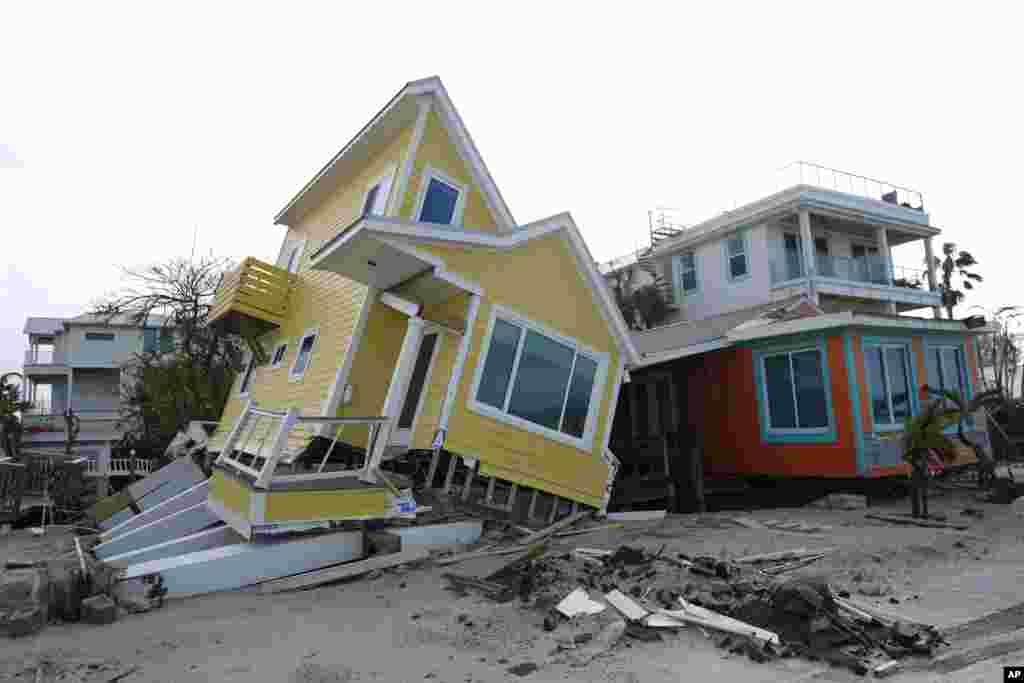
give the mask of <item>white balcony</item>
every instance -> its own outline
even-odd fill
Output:
[[[890,265],[882,255],[868,255],[856,257],[835,256],[818,253],[815,257],[815,287],[820,294],[853,297],[894,303],[904,309],[942,305],[940,291],[930,291],[926,270]],[[784,289],[807,279],[802,256],[797,250],[777,247],[771,250],[770,270],[772,289]]]
[[[68,367],[65,354],[52,348],[42,347],[33,347],[26,350],[24,358],[24,368],[27,374],[66,374]]]

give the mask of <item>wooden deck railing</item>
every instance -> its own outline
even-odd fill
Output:
[[[289,294],[295,280],[295,275],[285,270],[250,257],[245,259],[237,269],[225,275],[217,291],[213,307],[208,318],[211,323],[224,319],[233,313],[241,314],[265,323],[277,326],[281,324],[287,311]]]

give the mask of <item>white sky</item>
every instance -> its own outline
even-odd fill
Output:
[[[197,227],[199,250],[239,258],[276,256],[283,229],[271,226],[274,213],[408,80],[441,75],[519,223],[571,210],[596,258],[607,260],[646,241],[648,208],[675,205],[694,223],[748,198],[741,185],[799,158],[917,188],[942,236],[975,253],[986,281],[967,303],[991,306],[1022,303],[1017,275],[1021,224],[1009,207],[1019,194],[1023,140],[1021,13],[1012,3],[748,3],[605,3],[614,10],[598,10],[596,3],[519,2],[498,13],[492,3],[286,3],[264,10],[261,3],[7,3],[0,16],[0,368],[19,368],[26,341],[21,330],[27,315],[72,315],[118,284],[118,265],[137,265],[188,253]],[[918,266],[920,247],[896,263]]]

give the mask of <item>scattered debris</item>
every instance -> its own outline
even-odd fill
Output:
[[[577,588],[564,598],[556,607],[559,612],[568,618],[572,618],[582,614],[591,615],[598,614],[605,610],[606,606],[591,599],[585,590],[581,588]]]
[[[394,567],[407,563],[424,560],[429,557],[429,551],[422,547],[414,547],[408,550],[391,554],[375,556],[369,558],[265,582],[260,585],[260,592],[266,594],[305,589],[367,573],[371,571]]]
[[[625,617],[629,620],[638,622],[644,619],[650,613],[627,596],[623,594],[618,590],[614,590],[604,596],[609,603]]]
[[[897,524],[906,525],[912,525],[930,528],[946,528],[958,530],[967,530],[969,527],[965,525],[905,517],[893,515],[888,515],[872,514],[865,514],[865,518]]]
[[[659,510],[657,511],[635,511],[607,513],[607,519],[614,521],[651,521],[664,519],[667,515],[667,510]]]
[[[118,616],[117,604],[108,595],[100,594],[86,599],[82,601],[82,619],[88,623],[98,625],[104,625],[112,623],[116,621]]]
[[[453,584],[452,585],[461,590],[472,589],[482,593],[487,597],[497,602],[502,603],[511,601],[515,596],[515,592],[506,585],[472,577],[451,573],[446,573],[442,576]]]
[[[521,677],[527,676],[539,670],[539,666],[534,663],[530,662],[525,662],[508,668],[507,672],[513,675]]]
[[[811,557],[818,557],[823,556],[836,550],[835,548],[827,548],[816,550],[809,550],[806,548],[798,548],[798,549],[753,555],[740,558],[735,560],[736,563],[743,564],[751,564],[780,561],[799,560]]]
[[[603,627],[584,647],[573,650],[572,659],[577,666],[584,666],[597,657],[611,650],[625,634],[627,627],[626,621],[620,619],[612,622]]]
[[[855,494],[833,493],[812,502],[807,506],[811,507],[836,510],[851,510],[864,509],[868,507],[867,496]]]

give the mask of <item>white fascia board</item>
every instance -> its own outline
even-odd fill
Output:
[[[409,301],[389,292],[381,292],[379,296],[379,301],[393,309],[411,318],[418,316],[421,308],[419,304]]]
[[[403,92],[433,95],[436,99],[448,131],[454,134],[458,153],[473,171],[479,186],[487,201],[489,207],[503,225],[504,230],[511,231],[517,227],[515,221],[469,132],[440,79],[436,76],[409,83]]]
[[[841,313],[810,317],[787,321],[769,323],[740,330],[735,329],[727,333],[726,338],[731,341],[746,341],[763,338],[808,332],[838,327],[854,325],[854,314],[848,311]]]
[[[961,321],[954,321],[934,319],[926,319],[910,317],[882,317],[866,315],[855,315],[853,324],[865,327],[874,327],[895,328],[952,333],[965,333],[984,334],[991,333],[991,329],[981,328],[969,331]]]
[[[365,229],[382,237],[390,236],[455,244],[496,248],[514,248],[527,242],[562,230],[566,231],[581,274],[596,298],[605,320],[613,329],[622,350],[626,353],[628,366],[640,362],[640,357],[626,325],[606,283],[570,214],[564,212],[523,226],[510,234],[496,235],[469,231],[440,228],[432,224],[417,223],[396,219],[377,217],[365,221]]]
[[[641,361],[636,367],[639,368],[645,367],[725,348],[731,345],[731,340],[724,338],[720,338],[712,341],[682,347],[643,355]]]

